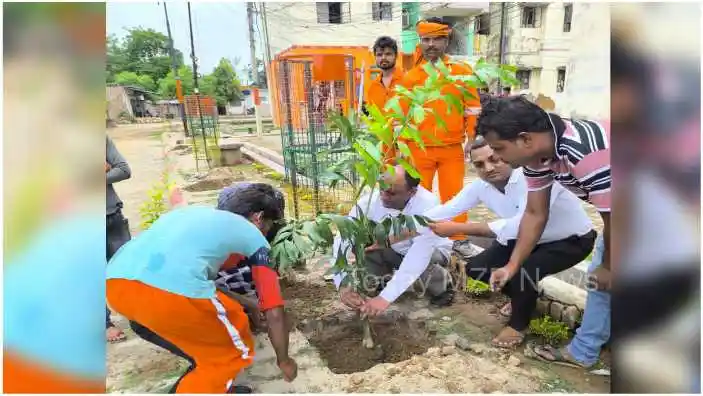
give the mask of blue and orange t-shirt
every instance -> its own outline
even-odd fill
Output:
[[[227,211],[201,206],[188,206],[176,209],[162,216],[147,230],[121,248],[112,258],[107,269],[107,278],[136,280],[151,286],[190,298],[214,298],[216,293],[215,280],[224,263],[233,263],[227,259],[234,255],[243,256],[250,267],[259,299],[260,308],[264,310],[283,305],[277,274],[270,260],[270,247],[266,239],[259,229],[245,218]]]

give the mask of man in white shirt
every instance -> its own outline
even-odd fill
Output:
[[[450,201],[425,213],[432,220],[448,220],[482,203],[501,218],[488,223],[472,222],[463,223],[441,222],[431,224],[430,228],[439,236],[462,234],[478,237],[496,238],[490,246],[478,255],[468,258],[466,270],[469,277],[488,283],[492,270],[504,266],[509,259],[516,242],[520,222],[527,200],[527,184],[521,169],[513,169],[496,155],[483,139],[479,137],[470,148],[470,159],[480,178],[468,185]],[[570,268],[585,259],[593,248],[596,237],[596,232],[579,199],[556,182],[552,188],[548,222],[538,244],[526,261],[519,276],[515,277],[501,290],[511,298],[508,324],[493,341],[494,346],[509,348],[518,345],[522,342],[538,297],[537,284],[543,278]]]
[[[338,274],[333,277],[334,283],[339,290],[341,301],[351,308],[359,309],[368,316],[376,316],[384,311],[418,279],[434,305],[443,306],[449,305],[453,301],[454,291],[451,285],[451,278],[447,268],[453,242],[447,238],[439,237],[425,228],[422,233],[412,238],[392,243],[390,248],[369,248],[365,255],[368,274],[362,286],[366,295],[375,297],[365,300],[348,286],[341,286],[345,274]],[[412,177],[400,166],[396,166],[396,170],[393,175],[383,175],[389,187],[371,196],[367,195],[358,200],[358,206],[372,220],[378,222],[389,216],[396,216],[402,213],[408,215],[420,215],[440,204],[439,198],[419,185],[419,180]],[[338,236],[334,244],[334,261],[342,241]],[[356,207],[350,211],[349,217],[357,217]]]

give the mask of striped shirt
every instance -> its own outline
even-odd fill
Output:
[[[524,166],[524,173],[526,177],[529,191],[537,191],[551,186],[555,180],[583,200],[594,205],[599,212],[610,212],[611,202],[611,181],[610,138],[609,123],[586,120],[567,120],[553,114],[549,114],[555,139],[555,158],[544,162],[542,167],[537,169]]]

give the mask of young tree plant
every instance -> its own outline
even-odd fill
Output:
[[[343,286],[348,286],[361,295],[367,295],[362,281],[366,275],[365,251],[370,246],[389,247],[393,242],[409,238],[416,234],[419,227],[427,227],[429,220],[423,216],[402,214],[385,218],[379,222],[371,220],[367,215],[370,205],[385,182],[381,177],[384,172],[393,174],[396,168],[384,158],[384,149],[392,148],[396,154],[394,161],[413,177],[420,178],[419,173],[412,164],[411,153],[407,142],[415,143],[424,150],[423,136],[418,127],[429,113],[435,118],[439,128],[446,128],[442,116],[425,105],[440,100],[449,104],[449,110],[463,112],[463,102],[472,96],[468,88],[481,88],[496,80],[515,84],[514,68],[503,65],[492,65],[481,60],[471,67],[475,73],[470,76],[451,76],[449,66],[441,62],[423,65],[428,77],[424,85],[408,89],[401,86],[396,86],[396,94],[382,110],[373,105],[368,107],[369,116],[331,114],[328,119],[340,133],[340,138],[325,154],[334,154],[337,158],[324,174],[324,182],[332,189],[342,180],[355,187],[355,199],[357,203],[348,216],[329,213],[318,214],[315,218],[290,220],[277,236],[272,244],[272,255],[280,270],[284,271],[298,261],[307,259],[318,252],[331,246],[337,258],[327,274],[344,274]],[[363,346],[373,348],[374,344],[368,319],[361,317],[364,334]],[[457,96],[446,92],[450,85],[456,87],[461,94]],[[335,233],[339,238],[338,243],[334,243]],[[368,199],[359,200],[364,193]],[[351,178],[352,174],[358,174],[359,178]],[[364,208],[358,202],[364,202]]]

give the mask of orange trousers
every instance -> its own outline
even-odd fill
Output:
[[[179,349],[185,355],[191,358],[192,366],[179,380],[175,388],[175,393],[226,393],[241,370],[253,362],[254,344],[247,316],[239,304],[218,291],[215,298],[207,299],[197,299],[185,297],[152,287],[137,281],[120,279],[109,279],[106,284],[108,304],[118,313],[150,330]]]
[[[465,164],[464,151],[461,144],[454,144],[443,146],[438,146],[426,147],[424,152],[420,147],[415,144],[409,144],[414,165],[421,176],[421,185],[428,190],[432,191],[435,172],[438,174],[438,185],[441,202],[445,203],[459,193],[464,186]],[[453,219],[456,222],[466,222],[468,218],[467,214],[462,214]],[[465,238],[462,236],[456,236],[451,238],[455,240]]]
[[[6,349],[3,354],[3,392],[9,394],[15,393],[20,394],[35,394],[39,393],[54,394],[96,394],[105,393],[105,385],[104,378],[96,379],[81,378],[73,374],[68,373],[33,362],[29,359]]]

